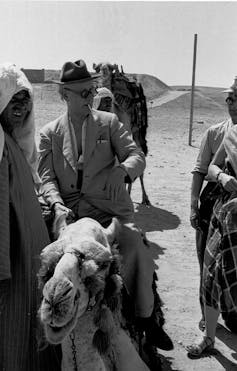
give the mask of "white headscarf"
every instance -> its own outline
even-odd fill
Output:
[[[101,101],[102,98],[109,97],[112,99],[112,103],[114,101],[114,97],[111,91],[105,87],[102,87],[97,89],[97,94],[95,97],[94,95],[93,104],[92,108],[97,110],[99,108]]]
[[[12,63],[5,63],[0,65],[0,115],[4,110],[10,101],[15,94],[22,90],[27,90],[29,93],[33,104],[33,90],[32,86],[28,80],[23,72]],[[13,134],[15,139],[22,150],[29,165],[35,183],[38,184],[40,183],[40,178],[37,171],[38,163],[38,159],[36,146],[35,141],[35,133],[34,112],[33,105],[31,110],[26,119],[23,127],[13,130]],[[2,152],[1,147],[3,148],[4,140],[0,140],[0,156]],[[2,137],[2,133],[0,130],[0,134]]]

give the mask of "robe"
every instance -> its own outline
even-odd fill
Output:
[[[39,256],[42,249],[50,243],[46,227],[42,218],[40,206],[35,193],[33,181],[29,166],[26,161],[22,151],[14,140],[5,133],[5,141],[2,159],[0,163],[0,371],[45,371],[60,370],[60,349],[49,345],[42,353],[38,351],[37,337],[42,333],[37,315],[40,302],[40,293],[38,289],[37,278],[40,263]]]

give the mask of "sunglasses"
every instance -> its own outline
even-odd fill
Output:
[[[95,95],[97,94],[97,90],[94,86],[88,89],[84,89],[81,91],[76,91],[71,89],[65,88],[65,90],[67,90],[75,94],[80,96],[81,98],[85,99],[90,95],[96,96]]]
[[[225,100],[228,105],[231,105],[237,102],[237,97],[232,98],[234,97],[227,97],[226,100]]]

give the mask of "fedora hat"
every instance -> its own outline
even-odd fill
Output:
[[[65,62],[61,70],[60,76],[60,80],[47,80],[47,82],[50,82],[62,85],[69,84],[84,82],[97,78],[101,75],[97,73],[91,74],[87,69],[86,63],[82,60],[78,60],[74,62]]]

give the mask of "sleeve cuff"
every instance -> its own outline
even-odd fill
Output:
[[[125,174],[125,178],[124,179],[125,183],[132,183],[132,181],[127,171],[125,166],[123,164],[119,164],[121,165],[117,166],[123,170]]]

